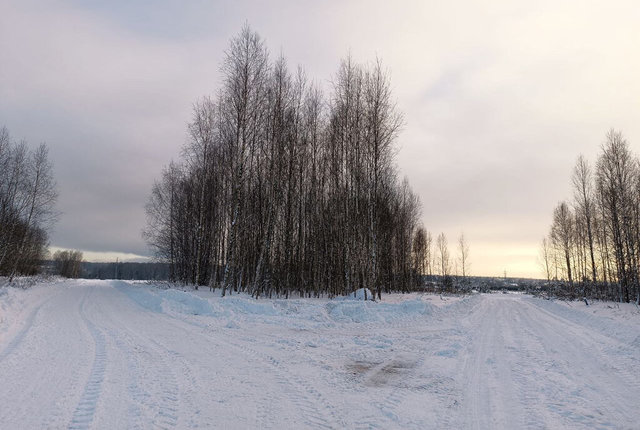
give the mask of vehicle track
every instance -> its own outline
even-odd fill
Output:
[[[141,311],[141,314],[146,315],[156,320],[160,318],[166,324],[182,333],[182,337],[188,338],[197,335],[201,340],[200,348],[206,350],[227,355],[226,362],[238,366],[245,362],[247,366],[255,367],[255,360],[251,360],[260,357],[251,355],[246,351],[212,333],[210,327],[204,324],[174,315],[162,313],[152,313],[135,302],[131,301],[134,306]],[[280,428],[274,420],[274,411],[278,406],[276,402],[280,395],[285,395],[288,402],[297,408],[303,403],[299,401],[291,401],[296,396],[291,396],[287,381],[279,374],[268,373],[274,369],[261,360],[265,369],[265,376],[273,378],[279,388],[276,392],[270,387],[259,387],[266,392],[257,399],[257,404],[244,406],[251,412],[256,422],[247,424],[251,427],[260,428]],[[158,339],[149,339],[167,352],[172,359],[182,370],[193,385],[199,384],[203,381],[196,381],[189,368],[195,363],[187,363],[186,359],[172,347],[167,346],[166,342]],[[203,425],[207,427],[220,425],[216,422],[200,423],[206,417],[196,416],[191,424],[195,426]],[[229,353],[229,346],[245,356],[246,360],[239,360],[237,356]],[[250,384],[250,381],[237,381],[237,383]],[[127,296],[119,292],[124,299]],[[194,395],[201,395],[201,393],[194,393]],[[194,326],[199,330],[193,330]]]
[[[530,313],[532,309],[539,310],[528,304],[523,304],[521,311],[526,321],[527,332],[540,348],[536,353],[536,357],[551,357],[558,374],[548,385],[560,386],[559,395],[553,396],[554,403],[547,403],[546,408],[570,423],[584,425],[593,428],[601,428],[615,426],[615,422],[621,419],[631,427],[635,421],[633,414],[634,401],[640,393],[636,379],[630,374],[611,371],[611,366],[605,367],[600,363],[615,362],[616,356],[605,356],[600,352],[601,342],[600,335],[583,326],[592,333],[591,338],[577,334],[579,326],[555,315],[543,311],[542,315],[549,317],[546,321],[540,318],[536,318]],[[560,361],[553,357],[560,352],[562,357],[576,357],[576,362]],[[586,400],[596,395],[601,396],[602,400],[595,406]],[[624,396],[617,395],[615,387],[626,387]],[[585,398],[583,394],[592,394]]]
[[[281,364],[278,359],[270,355],[251,348],[243,344],[238,344],[227,339],[216,336],[215,341],[222,345],[228,345],[249,358],[258,360],[266,365],[267,369],[272,371],[276,381],[289,402],[297,407],[305,418],[305,423],[311,428],[345,428],[344,423],[335,409],[325,398],[322,394],[301,378],[293,374]],[[212,329],[206,325],[175,315],[163,314],[167,319],[209,331]],[[266,417],[265,412],[270,406],[266,403],[258,408],[260,412],[256,415],[262,419]],[[210,337],[200,333],[207,341],[213,341]]]
[[[127,392],[132,401],[129,407],[130,428],[149,428],[169,429],[177,426],[179,422],[180,391],[174,370],[167,362],[165,357],[167,350],[153,339],[145,337],[114,317],[117,313],[118,306],[112,306],[114,295],[119,298],[119,293],[114,289],[107,289],[102,292],[101,300],[102,305],[97,311],[102,326],[118,350],[122,352],[126,363],[128,376]]]
[[[253,349],[243,344],[237,344],[233,342],[224,340],[226,343],[247,356],[258,359],[267,364],[275,374],[276,380],[282,387],[290,402],[296,405],[302,413],[305,419],[305,423],[311,428],[323,428],[332,429],[345,427],[335,412],[333,407],[327,403],[322,394],[315,389],[309,384],[286,370],[277,358]]]
[[[93,339],[95,353],[92,368],[81,397],[75,410],[68,429],[87,429],[93,421],[97,405],[99,400],[104,379],[107,361],[106,344],[104,335],[100,329],[87,317],[85,306],[87,298],[90,295],[88,288],[80,308],[80,315],[91,335]]]
[[[31,328],[35,319],[43,304],[41,304],[33,309],[29,315],[24,326],[20,330],[8,344],[0,353],[0,363],[15,350],[20,344],[24,338]]]
[[[13,338],[0,353],[0,362],[1,362],[15,351],[22,342],[32,327],[42,307],[46,304],[55,296],[61,292],[56,292],[43,299],[37,306],[33,308],[27,317],[23,326]]]

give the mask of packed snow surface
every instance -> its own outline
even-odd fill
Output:
[[[254,299],[239,294],[223,297],[205,290],[186,292],[118,281],[68,281],[37,285],[28,289],[0,288],[0,429],[79,428],[116,429],[149,428],[258,428],[289,429],[322,428],[402,429],[638,428],[637,408],[640,397],[640,313],[635,305],[550,301],[512,294],[475,295],[460,299],[418,294],[384,296],[381,302],[347,299]]]

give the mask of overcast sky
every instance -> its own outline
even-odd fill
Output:
[[[579,153],[594,161],[608,128],[620,129],[636,153],[640,144],[640,7],[637,1],[326,1],[255,2],[243,1],[16,1],[0,1],[0,126],[6,126],[14,138],[49,145],[60,194],[58,208],[63,214],[51,237],[52,246],[82,249],[90,259],[132,258],[150,254],[139,233],[145,224],[144,207],[152,185],[164,165],[180,156],[193,101],[218,89],[219,66],[229,40],[246,22],[265,39],[274,56],[282,52],[291,66],[303,65],[308,75],[327,87],[342,57],[349,53],[363,63],[379,57],[390,71],[398,109],[403,112],[406,124],[399,139],[398,165],[422,200],[424,226],[435,235],[445,231],[452,247],[462,231],[470,243],[473,275],[542,276],[537,260],[540,239],[547,233],[554,205],[570,196],[571,169]]]

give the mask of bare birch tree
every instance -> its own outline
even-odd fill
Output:
[[[469,246],[464,234],[461,234],[458,240],[458,248],[460,268],[462,272],[463,279],[466,279],[469,274],[470,263],[469,262]]]

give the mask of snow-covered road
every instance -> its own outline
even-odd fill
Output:
[[[220,298],[207,291],[184,292],[113,281],[71,281],[36,286],[28,290],[0,288],[0,429],[73,428],[127,429],[134,428],[404,428],[507,429],[530,428],[640,428],[636,415],[640,393],[640,312],[632,305],[558,303],[517,295],[479,295],[455,300],[426,295],[389,296],[381,303],[325,299],[255,300],[240,296]]]

